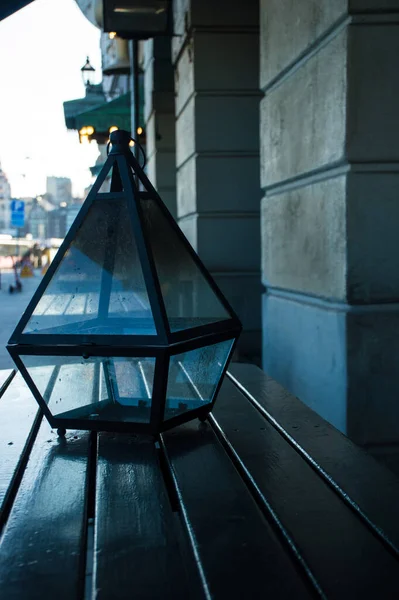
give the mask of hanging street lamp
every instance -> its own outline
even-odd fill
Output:
[[[103,30],[115,36],[128,39],[146,39],[163,35],[172,35],[172,4],[171,0],[103,0]]]
[[[148,179],[131,150],[131,135],[122,129],[110,133],[110,153],[100,173],[69,232],[10,339],[7,348],[51,425],[63,433],[68,429],[145,432],[155,434],[196,417],[203,419],[211,410],[241,330],[240,322]],[[110,192],[104,192],[101,185],[111,175]]]
[[[91,64],[88,56],[87,56],[85,64],[81,68],[82,79],[85,86],[87,88],[93,85],[94,83],[95,73],[95,69]]]

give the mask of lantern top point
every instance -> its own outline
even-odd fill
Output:
[[[130,149],[129,144],[131,140],[131,133],[120,129],[111,132],[109,137],[111,146],[110,154],[118,154],[131,152]]]

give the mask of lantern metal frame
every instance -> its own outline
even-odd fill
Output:
[[[111,134],[111,151],[100,173],[54,259],[38,287],[8,342],[7,349],[26,381],[52,427],[100,431],[137,432],[155,434],[197,417],[204,418],[212,409],[242,328],[240,321],[150,182],[135,156],[129,148],[130,134],[118,129]],[[52,333],[24,333],[24,329],[87,215],[94,202],[105,200],[117,201],[124,199],[127,203],[157,335],[77,334],[56,333],[57,326],[52,328]],[[20,357],[29,356],[75,356],[83,358],[108,357],[155,358],[155,363],[149,423],[138,423],[74,418],[69,420],[52,414]],[[143,215],[140,200],[153,198],[163,214],[226,312],[230,317],[217,322],[171,332],[159,280],[148,234],[142,224]],[[169,362],[172,356],[230,340],[232,344],[211,401],[164,421]],[[110,192],[99,191],[112,167],[113,171]],[[72,331],[77,324],[71,324]]]

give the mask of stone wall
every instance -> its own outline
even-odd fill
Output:
[[[176,168],[175,145],[175,104],[174,75],[171,60],[171,47],[170,38],[163,37],[147,40],[143,44],[144,93],[145,97],[144,112],[146,138],[147,170],[149,178],[155,186],[171,213],[176,217]]]
[[[259,129],[259,27],[258,2],[250,0],[244,4],[238,0],[180,0],[174,2],[174,36],[172,44],[172,57],[175,69],[176,118],[177,213],[181,228],[197,251],[242,320],[244,327],[239,346],[240,358],[259,360],[261,343],[260,230]]]
[[[399,113],[397,107],[399,84],[397,57],[399,53],[399,1],[390,0],[261,0],[261,53],[260,81],[264,97],[261,103],[261,183],[264,196],[262,202],[262,278],[267,290],[263,299],[263,363],[266,371],[357,442],[371,446],[399,443],[399,393],[399,237],[396,232],[399,219]]]

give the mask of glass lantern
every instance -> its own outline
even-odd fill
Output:
[[[120,129],[111,133],[111,151],[83,206],[9,341],[7,348],[52,426],[60,430],[75,429],[146,432],[154,434],[195,417],[205,418],[212,407],[241,329],[239,320],[152,186],[129,147],[130,134]],[[101,192],[102,184],[111,175],[110,192]]]

